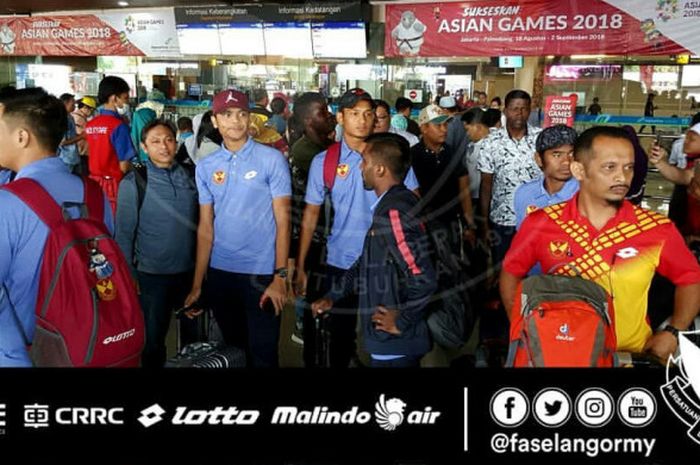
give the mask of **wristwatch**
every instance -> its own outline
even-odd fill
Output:
[[[666,331],[671,333],[672,334],[678,339],[679,334],[679,330],[673,326],[669,324],[667,325],[665,325],[662,329],[662,331]]]
[[[274,275],[277,275],[284,279],[286,279],[288,276],[288,269],[285,267],[281,267],[283,268],[278,268],[274,270]]]
[[[471,220],[471,221],[464,217],[462,218],[466,229],[469,230],[474,230],[478,229],[478,228],[474,220]]]

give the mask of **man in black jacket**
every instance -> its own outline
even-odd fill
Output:
[[[318,316],[331,309],[334,302],[356,289],[359,294],[361,321],[366,351],[370,354],[373,367],[418,367],[423,355],[431,349],[431,343],[425,317],[426,306],[436,287],[435,273],[429,258],[427,237],[417,217],[417,197],[401,183],[410,167],[410,147],[405,139],[395,134],[380,133],[369,136],[363,153],[362,176],[366,190],[375,190],[378,200],[372,207],[373,213],[372,225],[365,238],[362,255],[344,277],[342,287],[334,288],[323,298],[311,304],[314,316]]]

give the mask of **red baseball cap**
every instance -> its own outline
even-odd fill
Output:
[[[249,101],[247,96],[243,93],[239,91],[230,89],[219,92],[214,96],[212,110],[214,114],[219,114],[230,108],[236,108],[244,110],[249,110]]]

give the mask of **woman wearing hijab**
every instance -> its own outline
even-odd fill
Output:
[[[138,147],[138,160],[142,163],[149,159],[147,154],[146,154],[141,146],[141,133],[143,128],[149,123],[157,118],[156,112],[149,108],[141,108],[134,112],[131,123],[131,137],[134,147]]]

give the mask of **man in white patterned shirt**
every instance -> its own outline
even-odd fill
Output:
[[[526,124],[531,110],[531,97],[527,92],[520,90],[513,90],[506,95],[504,113],[506,117],[506,125],[490,134],[483,142],[477,168],[481,172],[480,197],[481,211],[488,220],[485,226],[486,237],[492,243],[492,258],[495,266],[499,266],[505,256],[515,233],[514,191],[522,184],[540,176],[541,172],[534,158],[536,137],[542,130]]]

